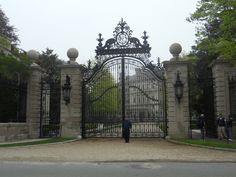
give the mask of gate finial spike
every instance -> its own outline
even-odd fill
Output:
[[[149,46],[148,41],[147,43],[147,39],[150,37],[148,36],[146,31],[144,31],[143,34],[144,34],[141,38],[144,40],[143,43],[144,46]]]
[[[160,66],[160,58],[158,57],[157,59],[158,61],[157,65]]]
[[[99,42],[97,48],[101,48],[103,44],[102,45],[102,41],[105,39],[102,38],[102,34],[100,33],[98,34],[99,38],[96,40]]]
[[[121,20],[118,25],[119,25],[122,32],[123,32],[125,27],[126,23],[123,19],[122,17]]]

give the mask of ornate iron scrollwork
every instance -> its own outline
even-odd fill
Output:
[[[120,54],[125,55],[132,55],[130,54],[137,55],[144,54],[150,57],[150,52],[151,48],[148,43],[147,39],[148,39],[147,33],[148,32],[144,31],[144,36],[142,36],[143,41],[142,45],[138,38],[132,37],[132,32],[133,32],[127,24],[122,18],[120,22],[118,24],[113,33],[113,38],[111,38],[106,41],[104,45],[102,43],[103,39],[101,33],[99,34],[98,43],[99,41],[96,51],[96,55],[98,59],[99,56],[108,55],[116,55]]]

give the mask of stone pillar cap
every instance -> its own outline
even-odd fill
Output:
[[[79,53],[77,49],[75,48],[71,48],[67,50],[67,55],[70,60],[69,61],[70,64],[78,64],[76,61],[77,56],[78,58]]]
[[[179,54],[180,54],[182,50],[182,46],[178,43],[174,43],[172,44],[171,44],[169,48],[169,52],[172,54],[173,58],[172,59],[178,60]]]

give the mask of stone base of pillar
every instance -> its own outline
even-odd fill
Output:
[[[29,138],[39,138],[40,136],[40,127],[39,123],[35,123],[33,124],[28,124],[30,125],[29,128]]]
[[[169,122],[168,136],[171,138],[175,139],[180,138],[189,138],[190,133],[189,130],[189,124],[188,122],[184,123],[173,122]]]
[[[68,138],[77,138],[81,137],[81,133],[80,124],[76,123],[65,123],[67,124],[62,124],[61,127],[61,137]]]

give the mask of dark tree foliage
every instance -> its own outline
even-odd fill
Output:
[[[196,35],[197,39],[196,44],[194,50],[201,55],[208,55],[213,57],[222,56],[226,59],[232,63],[236,63],[236,0],[200,0],[197,5],[197,9],[187,20],[190,22],[196,22],[196,27],[197,31]]]
[[[42,52],[39,56],[39,57],[35,62],[41,66],[45,71],[45,78],[44,76],[41,84],[42,84],[44,90],[50,90],[50,93],[46,93],[46,94],[50,94],[50,96],[48,95],[50,99],[49,103],[47,102],[43,102],[43,104],[48,106],[49,110],[49,118],[45,118],[48,119],[50,125],[45,125],[41,128],[43,128],[42,134],[43,132],[43,136],[51,136],[48,134],[49,130],[53,129],[57,130],[58,126],[60,122],[60,99],[61,91],[60,93],[61,88],[60,81],[60,67],[58,67],[64,63],[65,62],[59,59],[57,54],[54,54],[52,49],[46,48],[46,50]]]
[[[192,53],[187,56],[184,56],[184,59],[189,61],[189,104],[190,108],[191,124],[191,129],[193,129],[197,128],[197,119],[199,115],[203,113],[207,119],[206,121],[207,131],[207,136],[210,137],[215,137],[216,133],[215,121],[214,114],[214,105],[213,84],[213,80],[211,70],[211,68],[207,67],[212,60],[213,59],[208,56],[204,58],[200,59],[194,54]]]
[[[4,12],[0,7],[0,35],[5,36],[8,38],[9,38],[13,45],[16,45],[19,41],[19,39],[16,33],[16,28],[13,26],[9,24],[9,20],[7,16],[6,16]]]
[[[21,78],[21,79],[25,80],[29,77],[30,71],[30,63],[31,63],[26,54],[23,53],[19,54],[18,52],[18,56],[9,55],[5,55],[0,53],[0,74],[9,79],[14,79],[16,76]]]
[[[59,79],[60,77],[60,70],[59,65],[61,65],[65,62],[59,59],[57,54],[54,54],[52,49],[46,48],[46,51],[42,51],[42,52],[39,57],[39,59],[35,62],[38,64],[44,69],[48,76],[48,81],[54,81]]]

